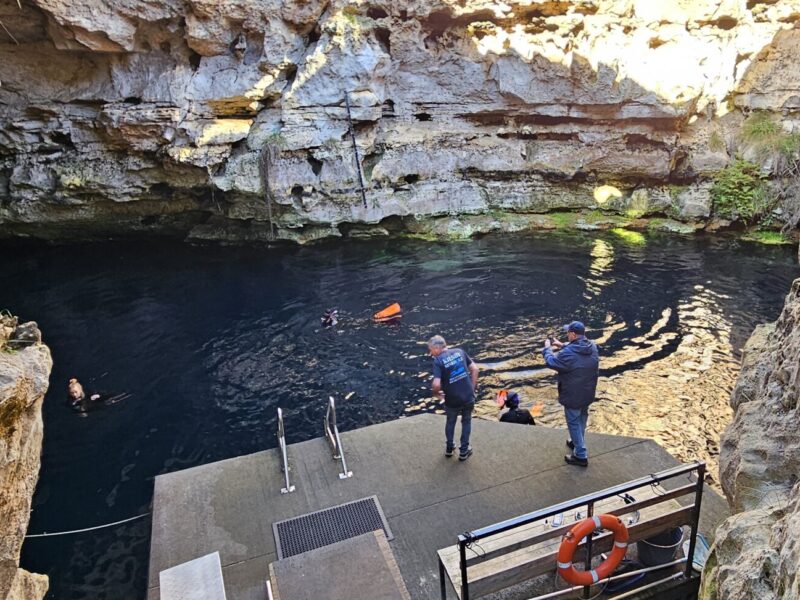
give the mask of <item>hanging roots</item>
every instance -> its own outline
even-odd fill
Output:
[[[273,241],[275,238],[275,234],[273,212],[273,195],[269,181],[269,173],[271,167],[280,155],[280,147],[276,144],[268,144],[262,148],[259,158],[259,171],[268,211],[268,216],[270,223],[270,234]]]

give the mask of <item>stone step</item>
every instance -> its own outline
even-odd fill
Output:
[[[274,600],[351,600],[359,598],[368,598],[372,600],[410,600],[410,595],[404,583],[392,551],[383,531],[378,530],[270,563],[270,583]]]
[[[221,563],[219,552],[215,552],[178,565],[160,572],[159,581],[161,600],[226,600]]]

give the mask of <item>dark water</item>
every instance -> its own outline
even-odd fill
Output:
[[[481,394],[492,395],[503,371],[523,380],[535,361],[529,351],[558,325],[580,316],[596,334],[607,332],[602,354],[612,356],[652,329],[665,312],[694,297],[699,286],[714,293],[716,309],[729,326],[731,353],[743,344],[755,324],[776,318],[792,279],[799,274],[792,250],[701,238],[648,237],[643,245],[606,234],[598,236],[498,236],[465,243],[371,242],[282,250],[195,247],[148,242],[60,247],[0,246],[0,307],[39,323],[55,359],[50,391],[44,404],[45,436],[41,477],[34,503],[29,533],[77,529],[118,520],[148,511],[155,475],[275,446],[275,408],[284,407],[289,443],[319,437],[326,396],[337,396],[341,430],[399,418],[427,395],[425,339],[438,332],[490,366]],[[144,598],[150,522],[146,520],[98,532],[27,541],[23,550],[23,568],[50,575],[52,599]],[[63,405],[68,378],[77,377],[91,390],[130,393],[130,398],[80,417]],[[406,309],[400,326],[376,326],[369,321],[372,312],[397,299]],[[319,315],[329,306],[339,307],[341,327],[319,331]],[[672,311],[660,330],[681,339],[682,329],[678,311]],[[669,353],[678,342],[669,342],[658,352]],[[635,369],[642,365],[635,362],[616,368]]]

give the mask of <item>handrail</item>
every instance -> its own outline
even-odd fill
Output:
[[[340,438],[336,421],[335,401],[333,397],[329,397],[329,401],[324,423],[325,433],[326,438],[331,446],[332,456],[334,460],[339,459],[342,464],[342,471],[339,475],[339,479],[346,479],[352,477],[352,472],[348,471]]]
[[[289,474],[290,466],[289,468],[287,449],[285,438],[284,426],[282,408],[277,408],[278,422],[278,427],[277,434],[281,455],[281,470],[284,475],[285,486],[281,490],[282,494],[290,493],[295,491],[295,486],[290,484]]]
[[[542,509],[516,517],[457,536],[459,540],[467,541],[467,534],[471,540],[478,540],[487,536],[503,532],[563,512],[568,512],[579,507],[588,505],[588,503],[606,499],[647,485],[659,483],[665,480],[700,470],[702,466],[703,475],[705,471],[705,463],[701,461],[682,465],[609,488],[603,490],[599,492],[589,494]]]
[[[663,481],[685,475],[690,476],[695,471],[697,479],[693,486],[695,498],[692,506],[690,544],[687,554],[687,564],[683,577],[690,578],[695,548],[695,541],[698,531],[703,487],[705,476],[705,464],[702,460],[675,467],[574,499],[475,530],[458,535],[459,561],[461,580],[461,600],[469,600],[468,561],[466,557],[466,547],[484,538],[511,530],[541,520],[585,506],[589,517],[593,514],[595,503],[649,485],[660,485]],[[586,542],[586,568],[591,570],[591,535]],[[440,577],[444,578],[444,567],[440,556],[439,563]],[[441,584],[442,600],[446,597],[445,583],[443,578]],[[589,586],[584,586],[584,597],[588,597]],[[684,493],[691,493],[692,489],[687,489]]]

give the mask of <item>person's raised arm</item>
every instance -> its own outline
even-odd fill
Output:
[[[560,373],[568,370],[570,362],[571,356],[566,350],[564,352],[557,355],[553,353],[551,346],[548,340],[542,352],[546,365]]]

